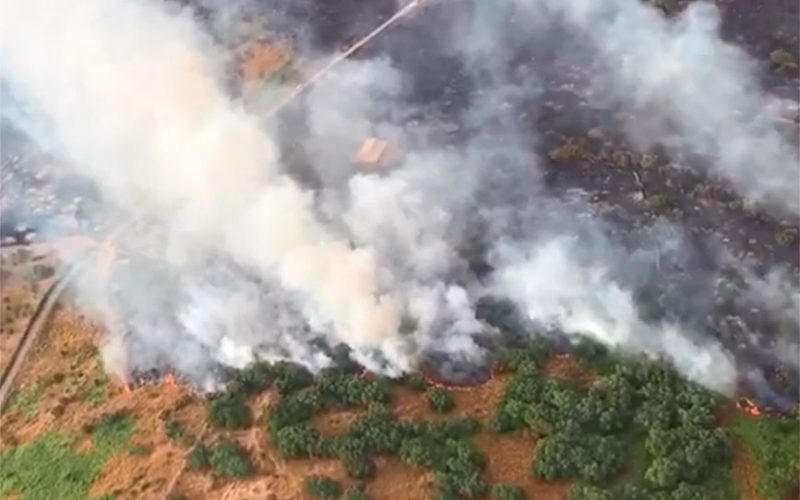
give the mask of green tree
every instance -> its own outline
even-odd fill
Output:
[[[399,458],[406,464],[419,467],[429,467],[434,461],[434,453],[431,445],[421,438],[413,438],[403,442],[399,451]]]
[[[310,494],[322,499],[331,499],[340,497],[343,493],[343,488],[339,483],[327,477],[318,475],[307,478],[305,482],[306,489]]]
[[[257,393],[264,389],[270,382],[273,376],[273,370],[271,365],[262,361],[255,361],[236,374],[236,378],[228,384],[226,391],[236,396],[245,396]]]
[[[224,392],[222,395],[216,397],[210,402],[209,407],[208,419],[213,425],[230,429],[239,429],[244,428],[250,425],[251,419],[249,410],[240,398]]]
[[[345,500],[367,500],[367,495],[358,489],[350,488],[345,493]]]
[[[195,443],[190,450],[186,465],[191,469],[201,469],[208,465],[209,457],[209,450],[201,444]]]
[[[497,500],[524,500],[525,496],[524,491],[518,486],[502,484],[496,484],[491,487],[491,496]]]
[[[448,391],[439,389],[428,389],[425,394],[425,397],[428,402],[430,407],[439,413],[445,413],[450,411],[454,406],[454,399],[452,393]]]
[[[645,475],[646,480],[654,486],[658,488],[666,488],[671,489],[677,484],[681,477],[681,464],[675,460],[667,457],[658,457],[653,460],[647,469]]]
[[[272,370],[274,377],[274,385],[278,392],[283,396],[287,395],[306,387],[312,384],[313,378],[311,374],[302,367],[291,363],[281,362],[275,365]]]
[[[279,402],[274,406],[270,412],[268,420],[268,425],[270,436],[273,441],[277,441],[277,434],[280,429],[289,426],[307,422],[312,418],[321,405],[320,397],[317,392],[311,389],[306,389],[281,398]]]
[[[604,489],[596,486],[583,483],[578,483],[570,490],[570,500],[617,500],[610,491]]]
[[[277,432],[273,442],[281,456],[285,458],[292,458],[307,457],[314,453],[320,443],[320,434],[307,423],[300,423],[280,428]]]
[[[518,431],[526,425],[525,421],[525,417],[529,407],[529,403],[512,399],[504,399],[498,404],[496,408],[490,424],[491,429],[498,433],[506,433]]]
[[[213,471],[224,476],[235,477],[244,477],[250,475],[252,471],[251,465],[238,448],[233,443],[227,442],[222,442],[211,449],[208,461],[210,466]]]

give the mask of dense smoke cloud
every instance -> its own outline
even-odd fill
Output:
[[[475,91],[457,120],[413,101],[414,78],[388,58],[347,60],[303,99],[304,128],[291,131],[316,179],[313,190],[285,156],[275,120],[265,124],[222,89],[224,53],[187,13],[147,0],[87,0],[78,9],[66,0],[1,1],[5,15],[0,23],[0,63],[3,76],[39,113],[34,122],[46,124],[59,153],[100,188],[105,205],[151,225],[119,241],[120,251],[140,255],[120,264],[112,283],[84,280],[78,291],[84,300],[103,310],[113,338],[106,350],[108,363],[126,364],[122,371],[168,366],[213,386],[212,365],[242,367],[255,356],[296,361],[316,370],[332,362],[334,355],[322,345],[348,344],[353,359],[374,370],[395,375],[415,368],[424,353],[439,352],[456,361],[478,364],[487,356],[478,339],[495,331],[476,315],[476,304],[487,294],[511,299],[532,325],[576,337],[589,336],[624,350],[665,358],[686,375],[721,391],[731,390],[737,376],[730,354],[680,318],[651,319],[640,311],[635,291],[660,258],[658,252],[630,250],[615,242],[580,197],[560,200],[547,192],[534,153],[537,139],[521,126],[516,102],[537,99],[544,83],[531,66],[507,71],[515,51],[530,41],[522,30],[545,30],[546,23],[521,23],[511,30],[504,21],[511,11],[535,19],[560,19],[583,33],[602,57],[617,100],[635,112],[646,109],[676,132],[674,149],[713,157],[715,168],[756,201],[768,196],[792,211],[790,153],[766,116],[747,114],[761,103],[750,65],[741,53],[719,41],[707,7],[691,10],[683,20],[671,25],[635,2],[506,2],[491,16],[476,15],[443,31],[441,51],[459,59]],[[399,167],[375,174],[355,168],[351,153],[370,134],[383,138],[407,152]],[[237,18],[253,6],[241,1],[211,17],[222,41],[239,39]],[[765,300],[785,311],[787,286]],[[666,128],[634,137],[648,147]],[[671,238],[656,237],[656,248],[673,249]],[[708,70],[717,88],[706,95]],[[745,121],[729,103],[745,106]],[[154,242],[153,247],[140,253],[141,242]]]
[[[750,201],[766,204],[796,214],[800,213],[800,172],[796,147],[778,126],[779,112],[771,98],[760,90],[756,75],[756,63],[741,49],[719,38],[720,17],[718,9],[710,3],[701,1],[690,3],[684,12],[673,19],[667,19],[657,10],[641,2],[624,0],[589,1],[581,0],[538,0],[543,10],[562,17],[567,25],[585,38],[585,42],[595,50],[605,74],[602,88],[596,88],[598,98],[609,98],[621,103],[629,118],[625,124],[631,138],[643,147],[664,144],[675,154],[696,154],[708,160],[713,171],[727,180]]]
[[[353,248],[321,227],[312,212],[312,198],[279,170],[273,142],[246,113],[223,93],[218,81],[213,47],[186,15],[170,14],[156,3],[94,0],[76,9],[68,2],[5,4],[2,42],[3,72],[46,117],[63,152],[81,172],[97,182],[106,197],[138,216],[152,217],[171,228],[167,257],[180,264],[214,248],[263,274],[277,277],[283,287],[303,294],[305,314],[318,328],[331,327],[349,343],[377,342],[398,329],[398,316],[390,295],[378,295],[376,255],[368,248]]]

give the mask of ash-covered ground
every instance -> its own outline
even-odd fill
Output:
[[[128,236],[151,249],[118,265],[108,287],[114,328],[129,373],[173,367],[193,380],[203,381],[256,355],[291,359],[314,369],[342,358],[341,347],[351,343],[354,361],[395,374],[431,359],[447,379],[470,380],[487,364],[500,338],[540,332],[575,339],[586,336],[622,349],[665,358],[688,376],[721,390],[732,382],[720,360],[730,361],[737,382],[767,405],[787,408],[798,401],[798,307],[800,170],[797,165],[798,109],[798,8],[796,2],[718,2],[720,27],[706,4],[664,0],[644,7],[633,1],[506,1],[494,3],[442,0],[427,2],[379,36],[275,116],[259,117],[257,104],[243,103],[276,146],[279,165],[310,201],[310,213],[334,235],[354,248],[370,248],[377,257],[376,287],[366,294],[394,296],[399,303],[398,342],[364,345],[341,330],[337,312],[325,317],[329,290],[361,286],[344,272],[319,285],[306,276],[288,278],[284,256],[263,268],[226,239],[242,239],[242,248],[270,247],[284,229],[305,219],[290,215],[292,203],[264,207],[286,217],[239,227],[235,210],[228,222],[233,234],[210,232],[222,245],[183,239],[174,212],[164,218],[162,208],[142,211],[153,227]],[[222,51],[221,66],[235,73],[235,50],[257,31],[264,38],[292,41],[301,76],[373,29],[400,7],[395,0],[300,1],[256,0],[227,3],[200,1],[183,5]],[[383,138],[406,153],[399,167],[366,173],[351,162],[354,149],[369,136]],[[101,186],[76,196],[104,207],[84,209],[87,218],[109,219],[108,212],[132,212]],[[5,209],[3,236],[21,223],[39,225],[35,212]],[[32,191],[4,180],[4,195],[29,204]],[[319,254],[313,258],[335,268],[350,258]],[[225,91],[238,107],[241,96],[233,78]],[[75,195],[65,187],[64,210],[74,212]]]

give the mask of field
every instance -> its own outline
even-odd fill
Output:
[[[487,382],[473,387],[448,387],[421,375],[393,381],[365,374],[328,370],[315,379],[292,365],[256,364],[236,376],[225,392],[203,397],[171,378],[128,388],[104,374],[97,347],[103,335],[71,308],[61,308],[36,345],[1,422],[0,491],[12,498],[325,498],[341,489],[350,498],[543,498],[714,498],[771,499],[790,498],[797,481],[800,430],[796,417],[771,415],[753,417],[727,401],[682,380],[667,369],[651,363],[620,359],[592,345],[569,354],[553,353],[545,342],[507,349]]]

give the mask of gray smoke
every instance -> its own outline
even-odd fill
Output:
[[[107,205],[147,224],[116,243],[125,258],[113,276],[81,282],[83,300],[101,310],[112,334],[106,359],[123,373],[166,365],[213,386],[207,370],[216,363],[240,368],[255,357],[296,360],[314,371],[334,361],[322,345],[346,344],[355,360],[376,371],[395,375],[414,369],[425,352],[442,352],[457,362],[480,363],[486,355],[477,338],[495,331],[476,316],[476,303],[489,293],[511,299],[531,324],[577,337],[588,336],[626,351],[666,359],[686,375],[720,391],[732,390],[737,374],[731,357],[720,345],[680,318],[653,319],[642,313],[636,298],[637,282],[657,264],[660,251],[674,251],[672,237],[654,236],[653,248],[628,249],[613,239],[579,194],[556,199],[547,191],[534,153],[537,141],[521,123],[520,99],[535,102],[544,84],[532,67],[507,71],[513,52],[526,44],[525,30],[545,30],[545,19],[564,19],[604,58],[607,75],[621,92],[611,96],[636,113],[646,108],[675,131],[668,146],[711,157],[716,170],[757,201],[767,196],[794,211],[788,186],[792,155],[765,115],[739,116],[730,103],[760,112],[761,95],[746,57],[718,39],[706,6],[693,10],[673,25],[633,2],[503,2],[494,15],[456,23],[438,50],[461,61],[475,91],[457,120],[413,100],[417,81],[389,58],[346,61],[303,99],[307,128],[296,138],[318,186],[312,190],[280,151],[276,121],[265,123],[223,90],[225,54],[187,13],[147,0],[87,0],[78,10],[67,0],[0,1],[5,14],[0,22],[0,65],[4,79],[39,112],[33,121],[47,125],[46,137],[76,172],[96,182]],[[398,168],[369,173],[352,165],[352,154],[367,135],[386,139],[406,152]],[[213,16],[215,29],[236,41],[246,1]],[[635,137],[644,148],[665,137],[659,127]],[[707,100],[699,85],[711,66],[717,88]],[[486,255],[491,272],[478,273],[469,255]],[[510,11],[531,20],[510,29],[502,22]],[[786,289],[777,288],[777,296],[760,294],[783,311]],[[767,174],[752,177],[752,164]],[[648,46],[658,58],[644,59]]]

